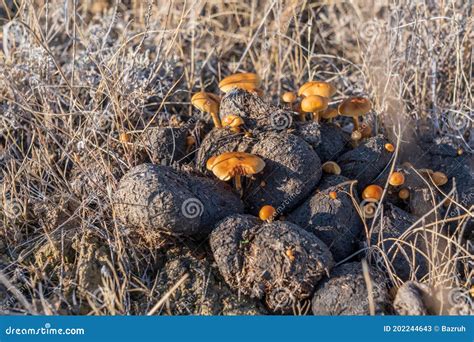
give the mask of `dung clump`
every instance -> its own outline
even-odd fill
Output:
[[[269,223],[264,223],[251,215],[232,215],[221,221],[210,235],[210,243],[213,254],[220,272],[228,284],[237,291],[254,298],[263,299],[271,311],[275,312],[290,313],[303,301],[309,297],[318,281],[333,267],[333,258],[327,246],[315,236],[292,223],[276,221]]]
[[[360,262],[351,262],[339,266],[333,269],[329,278],[319,284],[312,299],[312,309],[314,315],[370,315],[369,296],[373,299],[375,314],[381,315],[387,313],[389,309],[390,303],[387,287],[387,282],[383,275],[374,269],[370,270],[370,279],[373,293],[369,293],[367,284],[362,270],[362,266]]]
[[[243,206],[237,195],[223,182],[175,170],[171,167],[148,164],[142,164],[129,171],[121,180],[114,196],[114,208],[116,217],[126,225],[134,227],[142,227],[154,231],[162,231],[174,235],[207,235],[217,221],[235,212],[243,212]]]
[[[305,229],[313,233],[325,243],[330,249],[336,261],[342,260],[355,252],[363,227],[361,219],[353,203],[351,196],[352,181],[342,176],[334,175],[323,176],[323,178],[316,191],[312,196],[308,198],[287,217],[288,221],[293,222]]]
[[[387,151],[384,146],[388,141],[381,135],[377,135],[377,136],[369,138],[355,148],[341,155],[337,160],[337,162],[341,168],[342,174],[350,179],[355,179],[359,180],[358,185],[358,190],[361,191],[368,185],[375,182],[378,176],[381,175],[384,170],[387,166],[392,156],[391,152]]]

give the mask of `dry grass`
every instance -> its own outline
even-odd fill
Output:
[[[89,314],[146,314],[162,298],[155,289],[156,277],[148,266],[160,258],[159,247],[168,243],[158,236],[145,239],[119,225],[114,219],[111,207],[111,196],[122,174],[132,167],[150,158],[150,152],[140,139],[142,132],[163,122],[179,122],[187,115],[194,117],[185,126],[199,143],[201,126],[210,123],[210,117],[193,110],[189,104],[190,94],[201,89],[217,92],[218,79],[234,71],[254,71],[262,77],[266,98],[277,103],[284,90],[293,90],[310,78],[332,81],[338,89],[334,102],[348,95],[368,95],[376,107],[369,120],[399,146],[398,160],[420,154],[414,139],[420,132],[455,137],[467,153],[472,153],[473,73],[473,18],[469,1],[353,1],[324,1],[317,3],[296,0],[240,1],[127,1],[109,6],[95,14],[90,13],[102,1],[37,1],[21,1],[15,13],[7,11],[3,20],[3,55],[0,59],[0,193],[2,208],[0,215],[0,246],[3,284],[13,283],[19,290],[5,307],[5,312],[77,313],[81,298],[90,304]],[[441,217],[428,225],[421,219],[397,242],[402,245],[409,235],[418,234],[428,239],[432,250],[426,251],[431,271],[424,282],[443,287],[468,286],[473,272],[468,263],[473,257],[460,237],[472,215],[472,199],[463,204],[450,192],[451,206],[459,209],[457,216]],[[94,255],[109,272],[102,273],[101,301],[83,285],[89,275],[81,273],[81,261],[89,244],[98,248]],[[457,227],[449,237],[443,233],[447,221],[456,221]],[[51,249],[43,259],[37,255],[45,244]],[[393,284],[398,287],[402,282],[391,272]],[[120,133],[127,133],[130,142],[121,141]],[[383,259],[384,266],[390,270],[390,259]],[[72,243],[75,255],[66,255]],[[141,303],[134,301],[138,293]],[[13,1],[1,0],[4,5]]]

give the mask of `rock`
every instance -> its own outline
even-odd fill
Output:
[[[176,170],[170,167],[147,164],[142,164],[132,169],[121,179],[114,197],[114,209],[117,218],[126,225],[133,227],[143,227],[148,230],[166,232],[173,235],[207,235],[214,224],[230,214],[243,212],[243,206],[237,195],[231,191],[230,187],[223,182]]]
[[[315,236],[292,223],[277,221],[270,223],[264,223],[251,215],[232,215],[221,221],[212,232],[210,238],[210,243],[216,262],[221,274],[229,285],[240,292],[253,298],[264,299],[269,309],[275,312],[289,313],[302,301],[310,296],[316,283],[333,267],[333,258],[327,246]]]
[[[424,300],[428,298],[433,296],[431,289],[427,285],[411,281],[405,283],[398,289],[393,305],[395,312],[399,315],[414,315],[419,316],[428,314],[428,310],[424,304]]]
[[[358,179],[358,190],[361,191],[368,185],[375,182],[378,176],[382,174],[382,173],[389,163],[393,153],[388,152],[383,146],[388,142],[382,135],[378,135],[367,139],[357,147],[345,153],[338,158],[337,162],[341,168],[342,174],[350,179]]]
[[[253,180],[249,178],[243,178],[243,194],[242,198],[249,212],[256,215],[262,205],[269,204],[276,208],[279,214],[288,212],[311,193],[321,178],[321,164],[319,158],[312,148],[302,139],[292,134],[269,132],[258,132],[252,139],[221,130],[214,130],[203,140],[197,159],[198,170],[205,170],[206,161],[211,157],[226,152],[247,152],[257,155],[265,161],[266,165],[262,172],[253,176]]]
[[[185,158],[186,154],[186,138],[188,134],[188,130],[185,125],[184,127],[175,128],[171,127],[152,127],[147,129],[143,134],[142,141],[145,146],[151,153],[152,160],[154,163],[158,163],[162,165],[170,165],[174,162],[178,162]]]
[[[350,180],[340,175],[324,175],[315,193],[288,215],[287,220],[296,224],[313,233],[325,243],[330,249],[336,261],[340,261],[346,258],[355,252],[363,227],[362,222],[350,196],[351,190]],[[329,197],[330,192],[335,192],[338,196],[334,199]],[[357,200],[355,185],[352,190]]]
[[[371,221],[368,227],[374,227],[371,231],[370,241],[372,246],[376,245],[380,248],[390,261],[394,271],[399,278],[403,280],[413,279],[412,276],[419,279],[428,273],[428,263],[426,259],[423,255],[429,249],[425,240],[431,241],[431,234],[429,230],[421,232],[414,233],[408,230],[416,221],[416,217],[389,203],[383,206],[382,218],[380,221],[380,216],[375,217],[376,222],[372,225]],[[383,263],[383,267],[388,267],[383,260],[387,260],[381,255],[378,259]],[[394,239],[402,239],[404,243],[399,243]],[[374,253],[380,253],[380,250],[374,250]]]
[[[360,262],[351,262],[339,266],[333,269],[330,274],[330,278],[326,279],[318,285],[312,300],[313,315],[370,315],[369,302],[369,293]],[[372,268],[370,274],[373,289],[372,296],[374,303],[375,314],[379,315],[387,313],[390,302],[387,287],[387,281],[383,275]]]

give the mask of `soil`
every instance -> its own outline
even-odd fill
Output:
[[[271,223],[264,223],[251,215],[233,215],[222,220],[213,231],[210,237],[210,243],[213,254],[219,269],[226,282],[234,289],[253,298],[263,299],[272,312],[291,313],[298,304],[310,296],[316,283],[333,267],[333,258],[327,246],[315,236],[292,223],[288,222],[275,221]]]
[[[148,164],[142,164],[129,171],[121,180],[114,197],[114,207],[116,216],[125,226],[142,227],[154,231],[162,231],[175,235],[194,235],[205,236],[210,232],[214,224],[225,217],[234,213],[243,212],[243,206],[241,201],[228,185],[223,182],[177,170],[170,167]]]
[[[312,300],[312,308],[314,315],[370,315],[368,290],[360,262],[352,262],[343,264],[333,269],[330,274],[330,278],[324,280],[318,285]],[[390,301],[387,286],[388,282],[384,275],[371,268],[370,273],[371,282],[373,289],[372,295],[374,306],[375,314],[380,315],[390,313]]]
[[[354,206],[351,196],[351,186],[349,181],[346,177],[338,175],[324,175],[315,193],[310,197],[306,199],[304,203],[296,208],[287,218],[288,221],[293,222],[305,229],[313,233],[324,242],[328,245],[336,261],[340,261],[346,258],[356,251],[363,226],[359,215]],[[355,186],[353,186],[353,197],[357,202],[357,196]],[[334,200],[328,195],[332,192],[335,192],[337,196]]]

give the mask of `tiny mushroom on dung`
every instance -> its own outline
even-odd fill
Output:
[[[316,95],[323,97],[328,98],[332,97],[336,92],[336,88],[328,82],[318,81],[309,81],[304,84],[299,88],[298,92],[298,96],[307,97],[307,96]]]
[[[237,73],[226,77],[219,82],[219,87],[222,92],[226,93],[236,88],[254,92],[258,92],[261,80],[257,74],[253,73]]]
[[[310,95],[306,97],[301,101],[301,108],[303,112],[306,112],[313,113],[313,117],[314,121],[319,122],[319,112],[323,111],[323,110],[327,109],[328,103],[328,99],[324,97],[317,95]],[[305,118],[304,114],[300,114],[300,118],[305,122]]]
[[[322,165],[322,170],[326,173],[330,174],[339,175],[341,174],[341,169],[339,165],[335,162],[331,161],[328,161],[323,164]]]
[[[263,221],[265,221],[269,223],[273,221],[276,214],[276,211],[274,207],[270,205],[264,205],[259,211],[259,218]]]
[[[119,135],[119,141],[123,144],[129,143],[130,141],[130,134],[126,132],[121,132]]]
[[[337,108],[327,108],[319,113],[319,117],[322,119],[329,120],[330,122],[339,115]]]
[[[390,185],[395,186],[400,186],[404,184],[405,182],[405,177],[403,173],[398,171],[394,171],[390,176],[388,181]]]
[[[290,92],[285,92],[282,96],[282,101],[288,104],[289,107],[292,111],[293,109],[293,104],[297,99],[296,93],[288,91]]]
[[[329,197],[334,200],[337,199],[337,193],[338,192],[332,191],[330,192],[329,193]]]
[[[220,99],[217,95],[202,91],[192,95],[191,102],[193,106],[202,111],[210,113],[214,123],[215,127],[222,128],[222,126],[218,115]]]
[[[338,108],[339,113],[344,116],[352,117],[354,124],[354,130],[359,130],[359,122],[358,117],[365,115],[370,112],[372,107],[371,103],[368,99],[361,97],[353,97],[343,101]]]
[[[436,186],[440,186],[444,185],[448,182],[448,178],[447,177],[444,173],[437,171],[432,174],[431,177],[433,181],[433,182]]]
[[[226,152],[218,156],[212,157],[205,163],[208,170],[212,171],[215,176],[221,180],[227,181],[234,177],[236,189],[240,192],[242,191],[241,176],[247,176],[259,173],[264,169],[265,163],[261,158],[255,155],[243,152]]]
[[[395,149],[394,145],[390,143],[386,143],[384,146],[385,150],[387,150],[388,152],[392,152],[391,153],[395,151]]]
[[[399,198],[403,200],[407,200],[410,196],[410,191],[406,188],[404,188],[400,190],[398,194]]]
[[[224,127],[228,127],[232,130],[231,131],[235,133],[239,133],[240,132],[240,128],[244,123],[243,119],[240,117],[236,115],[229,115],[225,117],[224,117],[222,121],[222,126]]]
[[[362,197],[364,200],[373,201],[380,201],[381,198],[383,193],[383,188],[377,185],[372,184],[368,186],[364,189],[362,193]]]

